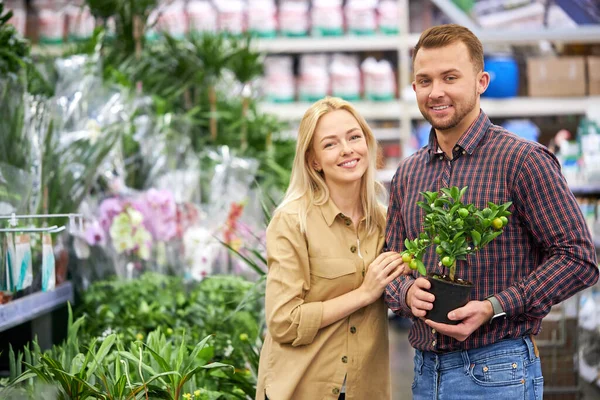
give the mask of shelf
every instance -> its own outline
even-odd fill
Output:
[[[552,98],[522,97],[499,99],[481,98],[481,109],[490,117],[519,117],[542,116],[577,115],[582,115],[587,113],[591,108],[593,104],[600,105],[600,96],[595,96],[591,97],[574,97]],[[409,107],[409,113],[413,119],[423,119],[416,102],[406,102],[404,106]]]
[[[491,117],[518,117],[541,116],[576,115],[586,114],[589,109],[600,107],[600,96],[586,97],[541,98],[531,97],[520,97],[505,99],[497,99],[481,98],[481,108]],[[402,101],[380,102],[358,101],[352,103],[366,120],[396,120],[400,118],[401,110],[406,107],[412,119],[423,119],[415,101]],[[261,103],[261,111],[271,113],[284,120],[300,120],[306,110],[310,107],[311,103],[307,102],[296,102],[292,103]]]
[[[398,50],[402,43],[400,36],[396,35],[352,36],[351,35],[336,37],[311,37],[289,38],[258,39],[254,43],[257,50],[268,53],[295,53],[318,52],[348,52],[367,51],[390,50]]]
[[[71,282],[65,282],[59,286],[53,291],[43,292],[39,292],[23,297],[0,306],[0,332],[4,331],[28,321],[32,320],[57,308],[65,303],[73,301],[73,290]]]
[[[351,103],[366,120],[398,120],[400,114],[401,106],[399,101],[383,102],[357,101]],[[284,120],[294,121],[299,121],[312,103],[308,102],[280,103],[265,103],[260,104],[260,111],[273,114]]]
[[[600,183],[590,184],[592,183],[588,184],[576,185],[570,185],[571,190],[575,196],[580,196],[593,195],[600,196]]]
[[[377,141],[398,141],[400,138],[400,132],[399,128],[372,128],[373,134]],[[297,139],[298,128],[297,127],[294,129],[292,129],[281,132],[281,137],[286,139],[295,140]]]
[[[395,174],[397,170],[398,169],[381,169],[377,171],[376,178],[379,181],[383,183],[390,183]]]

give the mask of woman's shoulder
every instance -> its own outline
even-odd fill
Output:
[[[287,225],[296,225],[299,221],[299,217],[301,206],[301,200],[294,200],[289,202],[278,207],[274,212],[271,219],[269,226],[271,229],[276,226]]]

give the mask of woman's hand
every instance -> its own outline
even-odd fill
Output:
[[[411,271],[408,265],[403,263],[400,253],[394,252],[386,252],[381,254],[369,265],[363,282],[359,289],[365,294],[369,304],[377,300],[382,294],[388,284],[402,274],[410,274]]]

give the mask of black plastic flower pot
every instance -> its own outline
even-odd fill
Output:
[[[438,277],[426,276],[432,285],[430,291],[435,297],[433,309],[427,312],[426,318],[441,323],[453,325],[460,323],[460,321],[452,321],[447,318],[448,313],[453,310],[462,307],[468,303],[470,294],[473,287],[473,283],[465,281],[453,282],[444,277]]]

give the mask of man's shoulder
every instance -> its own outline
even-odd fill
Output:
[[[538,142],[527,139],[507,130],[503,126],[493,125],[490,129],[492,136],[492,144],[494,148],[516,157],[524,159],[528,157],[550,156],[553,157],[551,153],[546,146]]]

